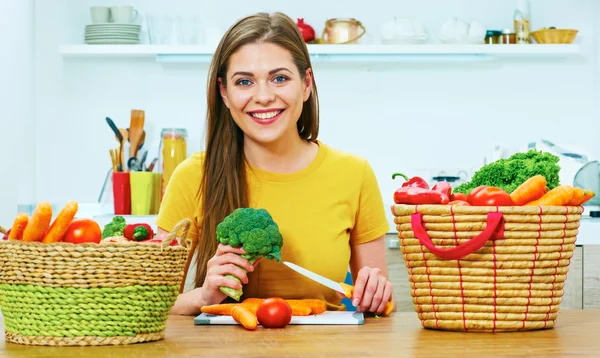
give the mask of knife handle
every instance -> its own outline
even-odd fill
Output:
[[[352,299],[354,288],[354,286],[346,284],[347,283],[340,282],[341,287],[344,291],[346,298],[351,299]],[[392,313],[393,309],[393,302],[389,301],[386,304],[385,310],[382,315],[388,315]]]

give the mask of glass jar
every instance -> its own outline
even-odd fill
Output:
[[[498,44],[500,39],[501,33],[501,31],[493,30],[488,30],[486,33],[485,39],[485,43],[488,44]]]
[[[510,29],[506,29],[501,32],[499,43],[502,44],[516,44],[517,42],[516,33]]]
[[[163,194],[176,167],[187,158],[187,130],[182,128],[166,128],[161,130],[161,139],[159,151],[159,154],[161,162],[160,168],[162,168],[162,192]]]

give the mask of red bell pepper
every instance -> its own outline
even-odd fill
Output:
[[[128,224],[125,228],[123,236],[130,240],[141,241],[150,240],[154,237],[154,233],[150,225],[143,223],[138,223],[136,224]]]
[[[444,182],[439,182],[433,186],[432,190],[440,192],[447,196],[449,198],[450,198],[452,189],[450,183],[443,181]]]
[[[400,173],[396,173],[392,175],[392,179],[395,179],[396,176],[400,176],[404,178],[406,180],[402,185],[402,187],[417,187],[425,189],[429,189],[429,185],[428,184],[423,178],[416,176],[414,177],[409,179],[405,174]]]
[[[448,196],[441,192],[417,187],[403,187],[396,190],[394,194],[394,200],[396,204],[442,204],[447,204],[449,200]]]
[[[480,186],[475,188],[469,193],[468,198],[468,202],[473,206],[513,206],[514,204],[510,196],[507,192],[500,188],[488,186]]]

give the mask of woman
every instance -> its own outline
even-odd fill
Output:
[[[216,50],[210,69],[207,91],[207,115],[206,152],[194,154],[178,166],[168,184],[157,220],[160,235],[165,235],[182,218],[191,218],[194,224],[190,231],[194,239],[198,239],[195,262],[194,289],[180,294],[172,310],[174,314],[199,314],[201,306],[221,303],[226,297],[218,288],[224,286],[239,290],[241,284],[223,276],[230,273],[242,280],[245,297],[317,298],[328,301],[330,309],[344,309],[339,294],[302,276],[280,263],[269,260],[261,260],[253,265],[238,255],[242,250],[216,243],[216,225],[238,207],[266,208],[279,226],[284,240],[281,257],[337,281],[344,281],[349,265],[355,286],[353,302],[359,311],[381,313],[387,301],[393,299],[391,283],[387,278],[384,236],[388,229],[384,206],[374,173],[366,160],[334,149],[317,140],[319,124],[317,92],[307,48],[298,29],[290,18],[280,13],[268,14],[261,13],[241,19],[227,31]]]

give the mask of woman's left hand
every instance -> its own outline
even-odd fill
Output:
[[[381,270],[377,268],[373,268],[366,266],[359,271],[354,287],[352,303],[360,312],[372,312],[378,314],[384,313],[386,304],[391,299],[393,290],[391,282],[385,277],[382,274]]]

